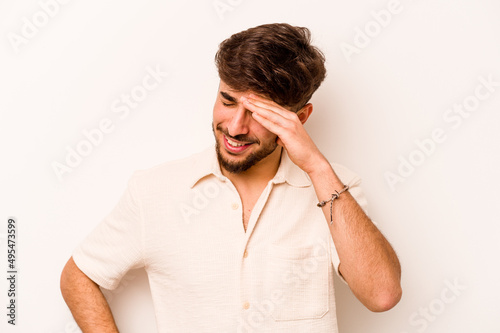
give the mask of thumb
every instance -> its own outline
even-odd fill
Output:
[[[285,147],[283,141],[282,142],[281,138],[277,137],[276,142],[277,144],[283,147]]]

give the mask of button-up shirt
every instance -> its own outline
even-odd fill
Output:
[[[129,269],[143,267],[148,275],[159,332],[274,332],[337,332],[337,324],[333,277],[338,271],[339,259],[323,211],[316,206],[318,200],[312,183],[307,174],[295,165],[284,150],[277,172],[262,192],[251,213],[246,232],[242,220],[242,202],[236,188],[221,172],[213,146],[209,149],[185,159],[166,163],[134,174],[117,206],[75,250],[73,258],[78,267],[91,279],[106,289],[114,289]],[[365,210],[366,201],[360,187],[360,178],[342,165],[332,163],[335,172],[343,183],[350,186],[350,193]]]

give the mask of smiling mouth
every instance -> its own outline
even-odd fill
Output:
[[[239,143],[230,139],[226,136],[225,137],[225,138],[229,144],[230,145],[233,147],[240,147],[251,144],[249,143]]]
[[[248,143],[241,143],[233,140],[229,138],[225,135],[223,135],[224,139],[225,146],[227,151],[232,154],[236,154],[244,152],[249,146],[253,144],[252,142]]]

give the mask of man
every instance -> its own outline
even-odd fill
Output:
[[[325,77],[324,55],[311,44],[309,30],[284,24],[269,24],[243,31],[222,42],[216,56],[216,62],[221,80],[213,112],[214,147],[183,160],[168,163],[134,174],[125,193],[114,210],[78,247],[64,269],[61,279],[62,294],[83,332],[118,332],[111,312],[99,288],[115,289],[122,276],[131,268],[144,267],[148,273],[159,332],[337,332],[333,279],[333,274],[338,273],[361,302],[371,311],[384,311],[394,307],[401,297],[399,262],[391,246],[358,204],[366,205],[358,176],[339,164],[330,164],[318,149],[303,127],[313,110],[312,104],[308,102]]]

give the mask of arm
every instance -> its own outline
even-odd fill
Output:
[[[390,309],[398,303],[402,293],[400,283],[401,270],[397,256],[388,242],[368,217],[348,191],[333,202],[333,225],[330,225],[330,203],[324,206],[323,211],[341,263],[339,267],[340,272],[357,298],[369,309],[373,311],[384,311]],[[278,136],[277,143],[286,149],[291,160],[309,175],[315,189],[317,196],[321,200],[328,200],[335,190],[340,191],[344,186],[335,173],[330,164],[322,154],[304,129],[303,125],[312,112],[312,104],[308,104],[296,113],[287,110],[275,103],[252,94],[249,99],[243,97],[242,101],[247,109],[252,112],[253,118],[264,127]]]
[[[347,190],[341,194],[333,203],[333,224],[330,224],[330,202],[322,208],[340,260],[339,270],[355,295],[370,311],[385,311],[391,309],[399,302],[402,292],[400,284],[401,272],[399,261],[393,249],[389,243]],[[308,173],[312,181],[318,198],[329,199],[335,190],[340,191],[344,186],[326,159],[318,161],[314,170]]]
[[[63,270],[60,283],[61,291],[64,299],[71,311],[77,323],[84,333],[118,333],[112,314],[107,302],[98,285],[85,275],[76,265],[72,258],[70,258]]]

